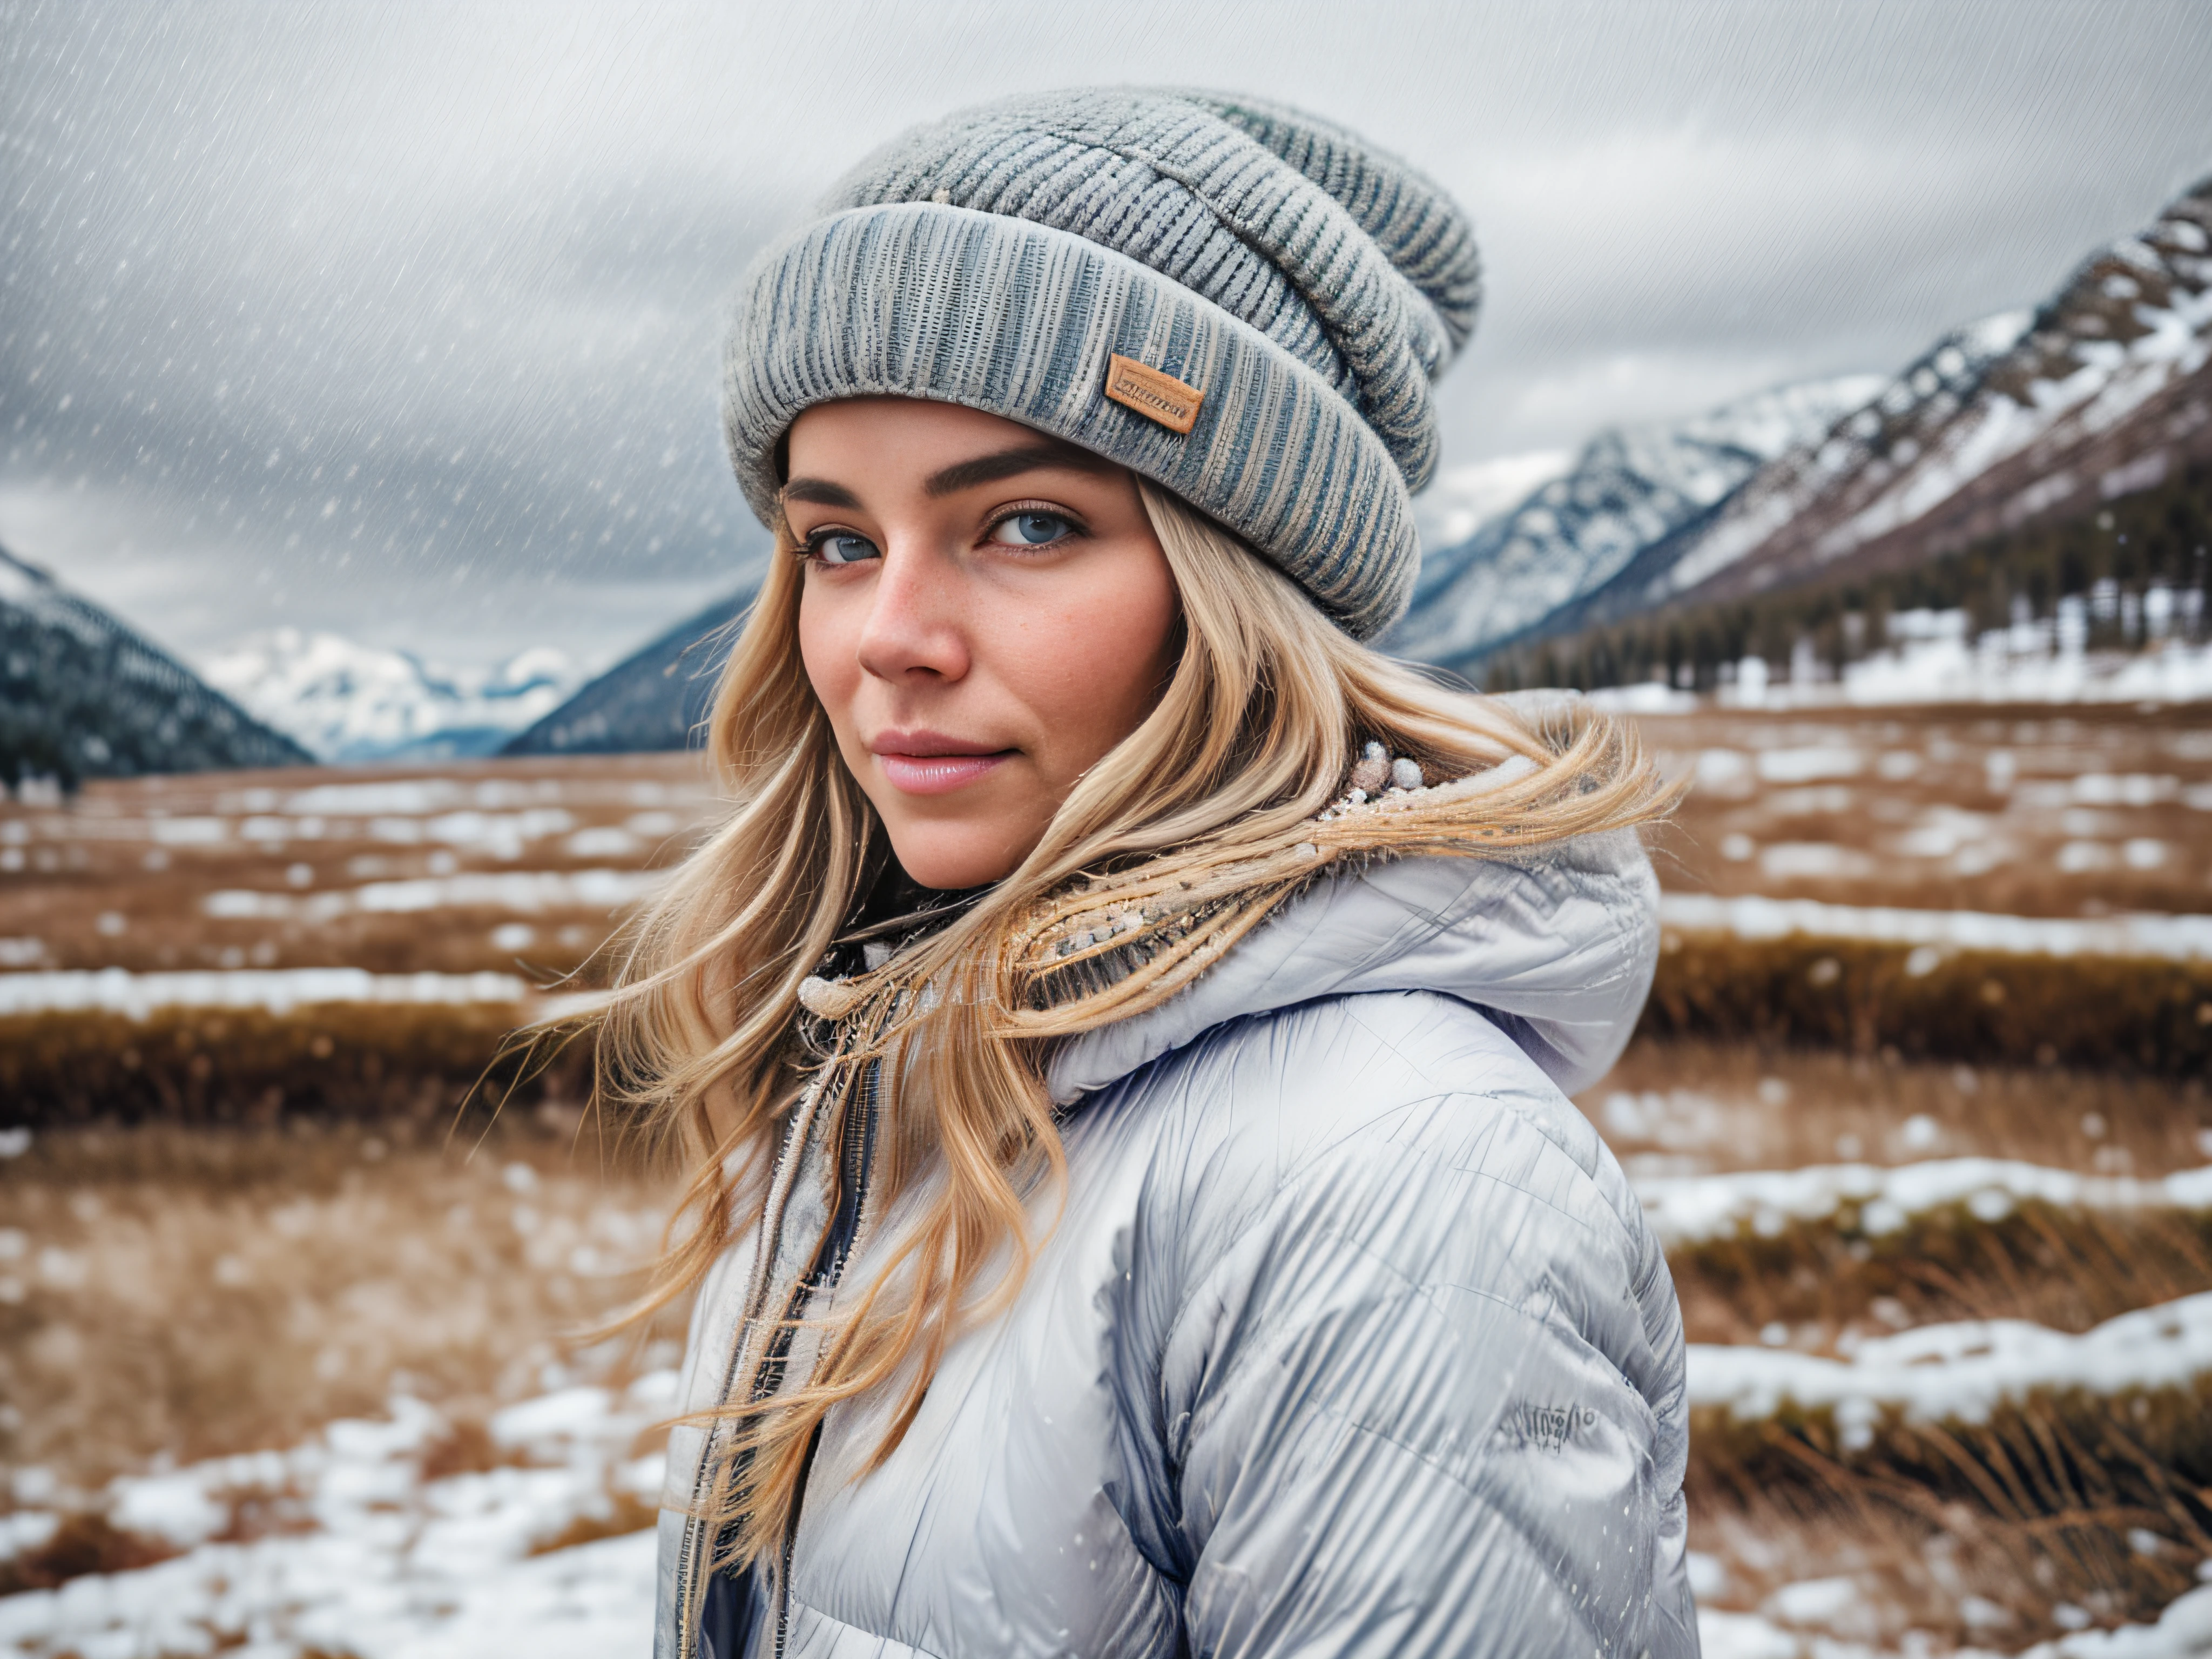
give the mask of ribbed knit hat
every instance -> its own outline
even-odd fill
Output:
[[[1130,467],[1229,527],[1274,562],[1355,638],[1376,636],[1403,612],[1419,557],[1409,496],[1434,471],[1437,426],[1430,384],[1469,335],[1480,301],[1480,270],[1467,217],[1432,181],[1339,127],[1279,106],[1195,90],[1095,88],[1023,95],[916,129],[880,150],[833,189],[819,217],[764,252],[743,282],[725,362],[726,431],[740,486],[764,525],[777,520],[780,441],[803,410],[836,398],[890,394],[963,404],[1049,433]]]

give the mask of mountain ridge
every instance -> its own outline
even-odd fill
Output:
[[[2148,228],[2093,252],[2023,322],[2017,336],[1972,369],[1971,383],[1924,391],[1921,375],[1941,372],[1925,355],[1863,412],[1872,418],[1784,460],[1745,489],[1667,592],[1664,601],[1734,597],[1804,579],[1845,560],[1867,568],[1895,568],[1998,532],[2019,530],[2157,483],[2182,463],[2212,453],[2212,174],[2167,203]],[[1745,533],[1771,496],[1789,507],[1766,534]]]
[[[88,777],[305,763],[314,758],[293,739],[262,724],[181,663],[108,612],[64,586],[48,572],[0,547],[0,782],[16,788],[34,779],[52,779],[69,787]]]
[[[1481,659],[1653,616],[1695,613],[1771,592],[1899,572],[1994,538],[2079,517],[2099,504],[2154,487],[2212,453],[2212,177],[2169,202],[2146,231],[2108,244],[2081,262],[2042,304],[1951,330],[1887,381],[1864,405],[1768,461],[1713,507],[1649,542],[1613,574],[1518,630],[1452,659],[1452,665],[1479,672]]]
[[[496,752],[505,756],[666,751],[692,747],[710,707],[717,675],[739,622],[752,605],[760,586],[758,579],[681,622],[574,692],[567,701],[507,741]]]
[[[1806,436],[1818,434],[1880,389],[1880,376],[1853,374],[1793,383],[1745,396],[1685,418],[1606,428],[1583,447],[1572,465],[1455,544],[1425,556],[1408,613],[1390,634],[1385,647],[1395,653],[1449,665],[1473,659],[1527,635],[1553,614],[1613,580],[1645,548],[1708,514],[1763,465]]]

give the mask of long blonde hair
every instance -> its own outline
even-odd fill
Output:
[[[742,1395],[707,1414],[739,1455],[708,1503],[718,1566],[751,1559],[783,1535],[817,1428],[832,1406],[880,1389],[896,1400],[870,1470],[896,1449],[951,1339],[1012,1298],[1034,1252],[1031,1203],[1064,1170],[1042,1070],[1054,1042],[1162,1002],[1334,860],[1424,852],[1492,856],[1651,818],[1672,799],[1630,730],[1585,709],[1544,731],[1492,699],[1450,690],[1347,638],[1265,559],[1168,494],[1143,484],[1143,499],[1180,593],[1180,661],[1149,716],[1079,781],[1022,864],[951,925],[881,969],[837,987],[838,1012],[859,1015],[845,1057],[897,1052],[889,1106],[871,1212],[908,1191],[912,1219],[849,1309],[824,1328],[816,1370],[767,1401]],[[882,863],[881,826],[840,757],[795,648],[802,564],[787,532],[723,672],[708,726],[708,753],[730,804],[726,816],[634,924],[599,1042],[601,1101],[675,1139],[690,1176],[641,1316],[693,1290],[732,1239],[759,1222],[778,1139],[817,1066],[797,1037],[799,997]],[[1417,761],[1428,778],[1509,780],[1479,792],[1430,789],[1347,811],[1346,779],[1367,740]],[[1147,933],[1150,944],[1112,971],[1082,976],[1119,930]]]

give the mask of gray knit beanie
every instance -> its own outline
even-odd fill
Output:
[[[1023,95],[915,130],[877,153],[833,189],[819,217],[767,250],[744,277],[725,360],[726,431],[740,486],[764,525],[777,520],[780,442],[803,410],[836,398],[890,394],[966,404],[1054,434],[1128,466],[1232,530],[1278,564],[1353,637],[1373,638],[1403,613],[1419,556],[1409,496],[1434,471],[1437,426],[1430,383],[1470,334],[1480,301],[1480,271],[1468,222],[1438,185],[1340,128],[1279,106],[1196,90],[1094,88]]]

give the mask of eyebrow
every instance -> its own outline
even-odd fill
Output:
[[[1044,441],[953,464],[926,478],[923,486],[925,495],[936,498],[1036,470],[1055,467],[1098,472],[1112,469],[1115,464],[1074,445]]]
[[[801,477],[791,481],[785,488],[784,497],[787,501],[797,501],[857,511],[861,505],[857,496],[843,486],[825,479]]]
[[[929,476],[923,483],[923,494],[934,499],[1034,471],[1055,467],[1091,471],[1110,471],[1115,464],[1077,446],[1044,440],[953,464]],[[784,490],[785,501],[859,511],[863,504],[851,489],[830,479],[803,477],[791,480]]]

